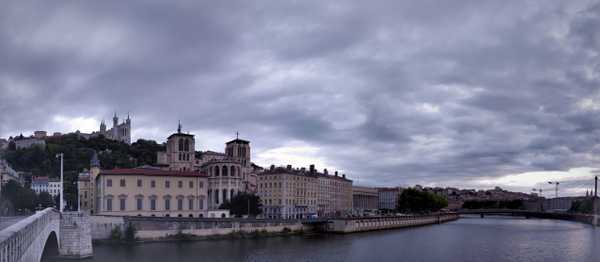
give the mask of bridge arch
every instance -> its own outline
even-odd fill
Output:
[[[41,261],[46,258],[51,258],[59,256],[59,239],[57,234],[55,231],[51,231],[47,238],[42,252],[41,253],[40,261]]]

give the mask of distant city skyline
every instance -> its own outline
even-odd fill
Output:
[[[600,30],[600,4],[587,1],[550,2],[546,1],[510,2],[499,1],[326,3],[309,1],[255,5],[251,3],[149,3],[133,1],[116,5],[109,3],[33,3],[9,0],[0,13],[0,139],[44,129],[49,132],[96,131],[102,118],[109,125],[115,111],[123,119],[129,111],[133,120],[132,141],[143,138],[164,142],[165,135],[174,131],[180,119],[185,132],[194,133],[199,150],[218,150],[237,133],[252,142],[255,162],[263,166],[288,164],[340,170],[361,185],[376,186],[415,185],[469,188],[501,188],[529,193],[534,188],[554,189],[547,181],[560,181],[560,195],[582,195],[593,186],[593,177],[600,166],[600,76],[598,61]]]

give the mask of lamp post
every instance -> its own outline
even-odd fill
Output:
[[[555,198],[558,198],[558,187],[560,183],[556,181],[552,182],[554,181],[549,181],[548,184],[552,184],[555,185]]]
[[[60,197],[59,212],[63,212],[64,206],[64,192],[63,188],[64,188],[63,184],[64,184],[63,176],[64,164],[63,166],[64,158],[64,153],[60,153],[56,155],[56,158],[60,158]]]

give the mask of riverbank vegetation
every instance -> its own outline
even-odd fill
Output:
[[[447,207],[448,203],[447,199],[441,196],[436,195],[432,193],[418,190],[416,189],[410,188],[404,190],[400,196],[397,205],[397,211],[405,213],[421,213],[436,212],[443,208]]]
[[[228,209],[231,215],[238,217],[241,217],[245,215],[256,216],[262,213],[262,205],[260,199],[260,197],[254,194],[244,193],[240,193],[235,196],[230,200],[220,205],[219,209]]]

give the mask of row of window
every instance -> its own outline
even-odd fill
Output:
[[[119,198],[119,211],[127,211],[127,203],[126,198]],[[140,211],[144,209],[144,198],[136,198],[136,210]],[[157,210],[157,198],[149,198],[149,204],[150,210],[155,211]],[[113,198],[106,198],[106,211],[113,211]],[[182,211],[184,208],[184,200],[185,199],[181,198],[176,199],[177,203],[177,210]],[[171,210],[171,198],[164,198],[164,210]],[[187,198],[187,210],[194,210],[194,198]],[[201,210],[204,209],[204,201],[200,199],[198,208]]]
[[[122,187],[126,187],[126,180],[124,179],[120,179],[119,183],[121,188]],[[166,182],[165,180],[164,187],[169,189],[171,185],[171,181],[167,180]],[[150,181],[150,185],[151,189],[156,187],[156,183],[155,179]],[[137,187],[143,187],[143,180],[139,179],[137,181]],[[113,183],[112,184],[112,179],[107,179],[107,187],[112,187]],[[178,188],[183,188],[183,181],[179,180],[181,181],[177,181],[177,184]],[[188,181],[188,187],[190,188],[194,188],[194,182],[192,181]],[[199,182],[199,187],[203,189],[203,182]]]
[[[240,176],[241,172],[240,167],[230,166],[229,168],[225,165],[221,167],[217,166],[211,167],[209,168],[209,172],[210,176]]]

